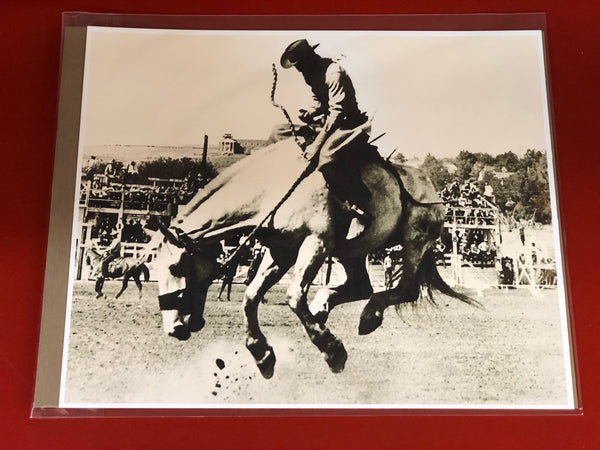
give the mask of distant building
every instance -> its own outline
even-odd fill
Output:
[[[232,135],[227,133],[228,134],[224,134],[219,144],[219,150],[221,154],[225,155],[240,154],[244,153],[243,149],[237,140],[232,137]]]
[[[514,174],[514,172],[509,172],[504,166],[500,171],[496,170],[494,166],[490,166],[488,165],[483,168],[480,172],[478,177],[478,181],[482,181],[486,173],[492,173],[497,179],[502,180],[507,178]]]
[[[233,138],[232,134],[225,133],[219,143],[219,151],[222,155],[245,154],[250,154],[254,151],[266,145],[267,141],[266,140],[248,139],[237,139]]]

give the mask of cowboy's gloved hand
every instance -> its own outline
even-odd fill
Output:
[[[300,120],[307,124],[311,124],[313,121],[312,113],[304,109],[300,109],[299,112],[299,116],[298,116]]]
[[[312,160],[318,153],[321,147],[320,143],[316,141],[315,141],[306,148],[304,154],[304,158],[308,160]]]

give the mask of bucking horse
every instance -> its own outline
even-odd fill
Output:
[[[143,262],[135,258],[129,257],[117,257],[108,264],[108,277],[116,279],[116,278],[123,277],[122,285],[120,291],[117,293],[115,298],[119,298],[128,286],[128,282],[132,277],[139,291],[139,297],[142,298],[142,289],[141,276],[144,275],[144,281],[149,281],[149,269]],[[101,269],[103,256],[95,250],[89,247],[86,254],[86,263],[91,266],[92,278],[96,278],[95,289],[97,295],[96,299],[104,296],[102,290],[105,279]]]
[[[422,290],[431,294],[431,288],[472,305],[478,305],[475,300],[450,288],[442,279],[436,268],[432,246],[442,231],[445,211],[430,180],[418,169],[393,165],[378,155],[362,165],[361,178],[372,194],[368,212],[373,220],[361,234],[348,241],[347,234],[352,215],[349,205],[338,200],[330,192],[321,173],[315,170],[304,177],[307,165],[292,138],[265,147],[226,169],[197,194],[179,213],[169,228],[162,227],[156,243],[158,254],[155,263],[159,278],[159,303],[162,311],[164,332],[183,341],[204,326],[203,312],[207,289],[218,274],[219,241],[230,235],[251,232],[268,249],[256,276],[246,289],[243,306],[245,316],[246,344],[263,376],[269,379],[273,374],[276,360],[274,351],[259,327],[258,307],[265,293],[293,267],[293,275],[286,292],[288,304],[298,317],[310,339],[323,355],[331,370],[337,373],[344,369],[347,353],[342,343],[328,328],[326,323],[329,312],[336,306],[347,302],[368,299],[360,318],[358,333],[365,334],[372,332],[382,323],[384,311],[388,306],[416,302]],[[398,245],[402,247],[403,272],[394,289],[374,293],[365,266],[366,255],[379,249]],[[320,288],[309,306],[307,296],[310,286],[323,263],[330,256],[338,260],[346,271],[346,280],[341,286]],[[294,180],[301,180],[293,190],[289,189]]]

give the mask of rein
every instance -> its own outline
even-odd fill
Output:
[[[317,161],[314,157],[280,200],[264,218],[252,230],[238,245],[231,255],[227,257],[222,266],[225,269],[238,256],[242,248],[255,236],[257,232],[269,219],[273,218],[276,212],[281,206],[291,195],[297,187],[308,175],[314,171],[317,165]],[[304,146],[299,137],[296,129],[285,107],[279,104],[275,100],[275,95],[278,78],[278,73],[275,64],[272,64],[273,81],[270,96],[272,105],[280,109],[283,113],[290,127],[292,135],[296,143],[304,155],[305,150]]]
[[[256,234],[259,229],[270,219],[272,219],[277,211],[281,206],[291,195],[302,181],[310,174],[314,171],[317,165],[317,159],[313,158],[279,201],[263,219],[252,230],[245,238],[241,240],[236,248],[224,261],[221,266],[222,269],[226,269],[240,253],[242,249]],[[273,81],[270,96],[271,102],[274,106],[282,111],[290,127],[292,135],[296,143],[304,155],[305,150],[303,143],[298,135],[297,131],[285,107],[275,102],[275,94],[277,85],[278,75],[275,64],[272,64]],[[193,252],[193,244],[186,234],[178,232],[176,241],[181,242],[188,252]],[[171,237],[174,237],[172,233],[167,230]]]
[[[251,232],[242,240],[234,251],[223,263],[223,267],[227,267],[238,255],[243,247],[247,244],[249,240],[253,238],[258,230],[270,219],[274,216],[276,212],[281,206],[291,195],[297,187],[309,174],[313,172],[316,166],[316,162],[311,162],[302,172],[279,202],[275,206],[262,220],[259,224],[255,226]]]

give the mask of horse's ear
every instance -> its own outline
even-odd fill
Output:
[[[180,248],[184,248],[184,246],[182,242],[174,235],[172,231],[168,229],[165,225],[158,221],[158,226],[159,230],[168,242]]]

